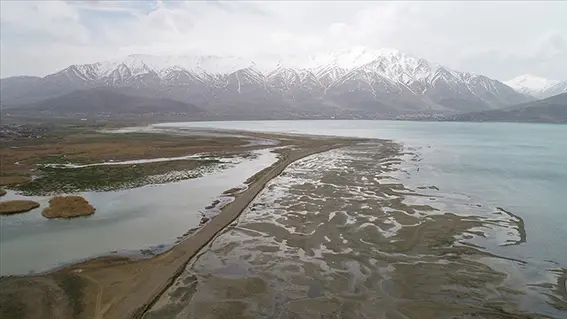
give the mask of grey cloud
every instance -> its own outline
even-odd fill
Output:
[[[562,35],[554,34],[535,44],[529,50],[508,52],[495,50],[490,50],[473,53],[461,59],[460,66],[462,67],[467,66],[478,71],[480,73],[499,78],[512,78],[520,74],[528,73],[544,75],[551,79],[556,79],[560,80],[567,79],[567,41]]]
[[[462,71],[479,73],[504,80],[522,73],[529,73],[552,78],[567,79],[567,2],[408,2],[334,1],[196,2],[162,2],[144,3],[144,9],[139,8],[140,3],[96,2],[51,2],[48,10],[31,20],[18,17],[42,2],[21,1],[18,6],[2,4],[2,25],[9,25],[11,30],[26,30],[28,36],[17,40],[2,33],[2,63],[2,76],[29,74],[43,75],[74,63],[84,63],[132,53],[177,54],[251,55],[256,56],[317,54],[322,51],[338,50],[354,46],[366,46],[370,48],[392,47]],[[125,20],[105,20],[104,11],[124,11],[130,13]],[[98,24],[90,29],[82,19],[86,17]],[[42,36],[46,39],[39,46],[32,40]],[[56,47],[68,47],[73,49],[57,52]],[[50,52],[49,59],[43,55],[42,51]],[[45,35],[58,38],[54,42]]]

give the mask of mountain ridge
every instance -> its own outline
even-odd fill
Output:
[[[140,90],[139,94],[167,98],[192,103],[212,111],[227,114],[238,112],[267,112],[276,108],[291,115],[299,111],[314,112],[330,116],[346,112],[373,113],[377,116],[390,117],[423,112],[456,112],[493,109],[528,101],[532,98],[516,92],[502,82],[480,75],[458,71],[391,49],[369,50],[360,46],[353,49],[302,58],[292,58],[275,61],[253,60],[236,57],[200,56],[168,56],[132,55],[122,59],[79,65],[72,65],[60,71],[42,78],[9,78],[1,80],[3,104],[28,104],[76,90],[97,87],[127,88]],[[322,108],[329,105],[335,106],[328,112]]]
[[[543,99],[516,105],[506,109],[498,110],[493,110],[456,115],[448,119],[455,121],[498,122],[522,122],[545,123],[567,123],[567,93],[564,93]]]
[[[132,115],[155,114],[176,114],[192,116],[200,116],[204,114],[203,110],[193,105],[169,99],[143,97],[125,94],[114,89],[99,87],[85,90],[77,90],[67,94],[51,98],[32,104],[15,108],[8,108],[4,110],[8,113],[14,111],[19,114],[50,115],[61,115],[73,117],[84,116],[88,117],[109,115],[116,116]]]
[[[545,98],[567,92],[567,81],[562,81],[550,79],[530,74],[522,74],[512,79],[502,82],[504,83],[517,91],[517,92],[535,97],[539,99]]]

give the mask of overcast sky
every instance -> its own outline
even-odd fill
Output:
[[[308,1],[222,2],[218,1],[198,2],[163,1],[115,2],[93,1],[1,1],[0,40],[1,76],[49,74],[73,64],[88,63],[115,58],[134,53],[169,54],[201,54],[254,56],[300,54],[312,54],[358,46],[373,48],[394,48],[458,70],[483,74],[503,81],[526,72],[553,79],[567,80],[567,1],[497,2],[398,2]]]

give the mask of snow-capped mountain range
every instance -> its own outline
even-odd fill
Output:
[[[553,80],[529,74],[523,74],[513,79],[503,82],[506,84],[521,93],[538,98],[545,98],[563,93],[567,93],[567,81],[563,81]]]
[[[502,82],[480,75],[456,71],[392,49],[371,50],[358,47],[347,50],[306,57],[299,57],[247,59],[240,57],[131,55],[122,59],[83,65],[72,65],[62,71],[43,77],[13,77],[2,80],[2,105],[27,104],[78,90],[99,87],[108,87],[135,95],[169,98],[196,105],[215,114],[269,114],[313,116],[328,116],[354,114],[389,117],[404,114],[458,112],[473,111],[499,108],[528,101],[533,98],[517,92]]]

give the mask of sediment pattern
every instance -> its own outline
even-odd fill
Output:
[[[452,211],[431,193],[438,190],[433,184],[413,190],[402,185],[395,177],[405,156],[416,159],[416,155],[403,151],[400,145],[388,142],[370,142],[313,155],[293,163],[278,177],[272,180],[236,221],[219,235],[200,253],[146,314],[145,318],[451,318],[538,318],[528,312],[547,304],[523,290],[525,283],[511,282],[509,274],[492,265],[521,266],[523,262],[497,257],[484,248],[482,244],[510,245],[524,241],[526,236],[521,219],[502,210],[473,206],[467,211]],[[560,294],[556,294],[555,309],[566,304]],[[550,289],[562,290],[557,284]]]

